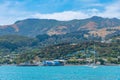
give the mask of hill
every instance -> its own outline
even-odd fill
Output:
[[[99,36],[102,37],[106,37],[107,35],[115,33],[116,31],[120,31],[120,20],[116,18],[108,19],[110,18],[104,18],[96,16],[93,16],[93,17],[85,19],[78,20],[64,21],[60,21],[48,19],[28,19],[17,21],[13,24],[12,25],[8,25],[0,26],[0,35],[13,34],[21,35],[26,36],[34,37],[41,34],[56,35],[61,35],[73,32],[75,32],[83,30],[89,30],[89,35]]]

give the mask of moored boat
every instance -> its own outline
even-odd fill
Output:
[[[17,64],[17,66],[39,66],[39,64],[31,63],[19,63],[21,64]]]

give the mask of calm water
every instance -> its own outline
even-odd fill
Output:
[[[101,66],[94,69],[86,66],[66,66],[50,67],[41,67],[43,66],[35,67],[24,67],[8,66],[0,66],[0,80],[120,80],[120,66]]]

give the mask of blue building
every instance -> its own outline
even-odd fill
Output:
[[[42,64],[44,66],[64,66],[65,62],[65,60],[46,60],[48,61],[43,61]]]

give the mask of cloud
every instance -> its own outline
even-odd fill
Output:
[[[86,14],[80,11],[65,11],[63,12],[56,13],[48,14],[43,14],[37,13],[33,15],[32,16],[36,18],[45,19],[54,19],[62,21],[70,20],[75,19],[82,19],[90,17],[87,15],[89,14]]]
[[[89,6],[100,7],[104,7],[104,5],[100,3],[92,3],[94,4],[90,4]]]
[[[65,2],[63,2],[59,4],[59,1],[62,1],[60,0],[58,0],[58,2],[55,1],[57,0],[51,0],[56,3],[58,4],[51,6],[50,6],[44,2],[44,4],[41,4],[37,3],[37,2],[33,4],[31,5],[29,5],[31,7],[28,7],[28,4],[31,4],[26,0],[25,2],[13,1],[6,0],[2,2],[0,2],[0,25],[3,24],[11,24],[18,20],[20,20],[28,18],[32,18],[49,19],[54,19],[64,21],[75,19],[83,19],[88,18],[94,16],[98,16],[111,18],[116,17],[116,18],[120,18],[120,1],[118,0],[115,1],[111,3],[109,1],[109,5],[108,3],[100,3],[99,0],[75,0],[75,2],[73,2],[69,3],[69,0],[63,0]],[[37,4],[38,7],[37,9],[36,5],[36,3],[38,4],[41,6],[38,6]],[[52,5],[50,1],[49,4],[51,4]],[[48,10],[49,8],[49,12]],[[54,10],[51,10],[52,9]],[[44,13],[45,12],[47,13]]]
[[[8,0],[5,1],[1,3],[0,4],[0,25],[8,24],[12,24],[13,23],[17,20],[23,19],[31,17],[30,15],[34,13],[30,12],[27,12],[22,9],[24,8],[22,4],[22,3],[16,1],[12,2],[13,1],[6,1]]]
[[[67,11],[55,13],[47,14],[35,13],[37,14],[32,15],[32,17],[43,19],[54,19],[63,21],[75,19],[83,19],[88,18],[94,16],[99,16],[103,17],[107,18],[105,17],[110,18],[115,18],[115,17],[120,19],[120,7],[119,9],[120,5],[119,6],[120,2],[119,0],[115,2],[110,4],[104,5],[106,4],[102,5],[104,4],[90,4],[93,6],[99,6],[100,8],[100,6],[104,8],[105,9],[101,11],[99,8],[93,8],[87,9],[83,11]]]
[[[81,2],[87,3],[91,3],[98,2],[98,0],[78,0]]]
[[[120,1],[118,1],[116,2],[111,4],[107,6],[105,6],[105,11],[101,13],[98,14],[98,16],[106,17],[110,18],[117,17],[115,18],[120,18]]]

